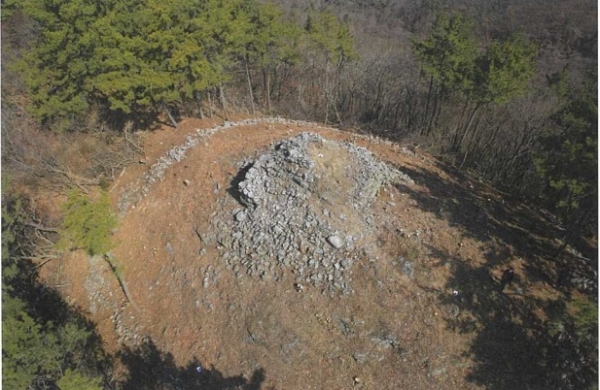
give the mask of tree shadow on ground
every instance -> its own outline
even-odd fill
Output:
[[[417,187],[395,184],[397,189],[416,201],[418,207],[448,221],[450,225],[460,230],[463,235],[485,245],[483,258],[470,261],[462,258],[459,251],[453,253],[428,245],[430,255],[450,267],[451,275],[446,283],[445,291],[430,291],[440,298],[438,302],[449,311],[445,323],[451,331],[474,336],[470,347],[464,354],[476,363],[466,379],[490,390],[527,389],[582,389],[594,384],[597,376],[596,364],[597,344],[583,348],[573,335],[573,328],[557,330],[552,328],[555,318],[568,323],[572,317],[565,304],[569,297],[557,282],[557,268],[567,263],[571,271],[578,268],[592,278],[598,255],[590,262],[565,253],[560,260],[555,257],[559,244],[554,239],[564,236],[564,232],[532,207],[500,195],[490,187],[480,183],[461,173],[439,163],[438,167],[442,172],[424,170],[412,165],[397,167],[413,179]],[[523,259],[521,271],[505,291],[501,291],[499,281],[492,278],[490,270],[505,267],[517,257]],[[534,286],[554,287],[554,292],[550,294],[533,290]],[[446,292],[457,290],[455,295]]]
[[[10,280],[10,291],[3,291],[3,294],[14,295],[27,302],[26,311],[38,322],[44,324],[50,322],[57,327],[70,323],[76,323],[81,328],[87,330],[90,334],[83,349],[76,351],[78,364],[88,372],[103,378],[105,389],[134,390],[175,390],[192,389],[215,390],[259,390],[266,378],[264,369],[256,369],[249,380],[241,375],[227,377],[213,367],[205,367],[195,358],[184,367],[177,366],[171,353],[161,352],[150,338],[144,338],[140,344],[133,348],[124,347],[116,356],[109,355],[103,348],[103,342],[96,330],[95,324],[84,317],[79,309],[68,304],[57,290],[31,279],[36,267],[29,261],[23,260],[17,262],[17,277]],[[114,374],[116,359],[120,360],[128,373],[125,378],[117,379]]]
[[[525,258],[530,266],[527,270],[530,281],[541,281],[555,286],[557,275],[548,268],[548,263],[567,262],[572,266],[576,266],[592,274],[597,267],[598,259],[597,252],[590,262],[566,253],[561,254],[560,260],[556,255],[559,245],[556,239],[564,236],[564,231],[538,212],[525,204],[506,197],[501,197],[493,189],[470,178],[466,175],[439,162],[437,167],[443,171],[445,178],[434,172],[407,165],[398,168],[413,179],[415,183],[426,188],[428,192],[418,191],[403,184],[395,184],[396,188],[416,201],[419,208],[432,213],[441,219],[446,219],[452,226],[456,226],[464,235],[484,243],[490,243],[490,248],[484,257],[489,267],[498,266],[508,262],[511,256]],[[552,264],[553,270],[556,264]]]
[[[545,299],[519,293],[517,288],[525,285],[525,281],[516,278],[503,293],[497,281],[492,280],[485,269],[465,262],[453,262],[452,275],[447,282],[447,288],[457,289],[458,295],[442,294],[439,300],[440,304],[447,307],[458,306],[457,315],[445,319],[448,329],[463,334],[474,334],[470,349],[464,353],[477,364],[466,379],[491,390],[526,389],[585,389],[597,381],[597,360],[593,356],[598,352],[594,344],[584,345],[573,336],[576,332],[568,323],[570,316],[564,299]],[[564,328],[552,328],[560,322],[564,324]]]
[[[112,357],[104,350],[103,341],[96,329],[96,324],[86,318],[77,307],[70,305],[63,297],[56,288],[50,287],[38,280],[37,275],[39,268],[31,260],[10,258],[2,258],[2,289],[3,303],[5,296],[20,299],[23,303],[23,311],[29,315],[40,328],[32,331],[33,337],[40,337],[46,343],[62,349],[62,358],[53,365],[37,366],[37,376],[44,379],[39,382],[46,386],[53,386],[56,379],[63,374],[58,375],[53,370],[59,366],[59,372],[69,369],[75,369],[95,377],[102,378],[104,384],[108,386],[112,379],[113,370]],[[11,265],[15,266],[15,273],[11,276],[7,277],[5,273]],[[25,353],[32,353],[31,345],[23,345]],[[31,388],[39,389],[38,385],[32,384]],[[64,337],[67,341],[57,342]],[[61,337],[57,332],[65,332]],[[11,336],[3,333],[3,338]],[[30,329],[23,329],[25,333]],[[80,333],[87,332],[85,336]]]
[[[184,367],[178,366],[171,354],[160,351],[151,339],[146,336],[140,344],[132,349],[126,347],[117,355],[128,371],[128,376],[121,384],[122,390],[172,390],[195,389],[218,390],[259,390],[266,377],[264,369],[256,369],[249,380],[242,375],[227,377],[213,367],[209,368],[205,367],[195,358]]]

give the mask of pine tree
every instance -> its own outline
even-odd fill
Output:
[[[568,233],[565,243],[577,233],[589,231],[594,232],[597,227],[598,197],[598,151],[597,69],[589,72],[587,80],[583,88],[564,88],[559,92],[563,106],[553,117],[553,127],[548,128],[546,136],[542,138],[541,149],[536,153],[535,158],[538,174],[546,181],[545,200],[567,225]],[[568,79],[568,74],[564,74],[562,80]]]
[[[27,247],[19,244],[19,240],[23,240],[21,226],[24,222],[23,214],[26,212],[21,208],[18,195],[13,193],[3,174],[2,200],[2,388],[13,389],[38,389],[55,388],[57,383],[61,389],[87,388],[78,385],[87,384],[89,390],[101,389],[101,377],[94,378],[96,359],[102,354],[92,342],[92,334],[86,327],[69,313],[51,311],[59,323],[41,319],[38,313],[49,309],[36,301],[27,300],[37,288],[31,278],[31,267],[20,257],[27,254]]]
[[[313,67],[318,63],[323,67],[325,78],[323,88],[325,115],[325,123],[328,122],[330,108],[336,105],[333,91],[332,93],[331,70],[332,66],[339,72],[345,63],[357,57],[354,48],[354,41],[348,24],[341,22],[332,12],[313,12],[308,18],[305,27],[309,48],[311,52]]]
[[[111,247],[110,239],[111,231],[116,225],[117,221],[110,209],[110,203],[107,192],[102,191],[99,195],[99,199],[95,201],[90,200],[80,190],[72,190],[68,195],[67,201],[64,206],[65,213],[61,229],[62,239],[61,246],[68,246],[85,249],[89,255],[103,255],[109,251]]]
[[[483,104],[493,103],[502,104],[522,94],[526,89],[535,69],[535,62],[537,55],[537,48],[521,34],[517,33],[504,41],[493,41],[484,53],[479,57],[475,75],[475,79],[472,89],[472,93],[478,103]]]
[[[420,61],[423,71],[429,78],[429,84],[424,116],[426,124],[422,130],[422,134],[429,134],[441,111],[441,101],[449,90],[464,100],[463,116],[471,100],[471,92],[474,87],[475,79],[477,52],[477,43],[474,35],[472,22],[460,14],[453,13],[451,14],[440,14],[436,19],[431,33],[423,42],[413,41],[413,50]]]
[[[22,6],[24,11],[38,23],[40,33],[34,45],[23,52],[23,58],[15,65],[22,75],[24,82],[28,86],[32,103],[30,109],[44,124],[57,119],[57,128],[63,130],[72,127],[74,120],[87,110],[90,104],[86,82],[89,75],[89,59],[94,48],[90,35],[89,27],[104,11],[100,3],[88,0],[77,0],[73,1],[25,0]]]
[[[57,385],[60,390],[102,390],[101,382],[102,382],[100,378],[94,378],[83,375],[76,371],[68,369],[62,377],[57,381]]]
[[[417,57],[421,62],[423,71],[433,79],[444,87],[463,94],[467,94],[473,86],[474,81],[475,63],[477,56],[477,43],[474,36],[472,22],[460,14],[454,13],[450,14],[440,14],[435,21],[432,32],[423,42],[413,41],[413,49]]]

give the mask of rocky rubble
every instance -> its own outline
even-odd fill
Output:
[[[370,208],[381,186],[392,181],[411,181],[408,177],[380,162],[367,150],[349,143],[343,144],[327,140],[313,133],[305,133],[278,143],[252,163],[244,162],[240,168],[245,172],[242,180],[234,184],[233,192],[237,192],[238,207],[231,213],[232,207],[221,207],[213,218],[216,243],[226,268],[234,272],[239,279],[248,276],[264,281],[282,279],[289,272],[293,273],[297,285],[308,284],[322,288],[323,293],[336,291],[353,292],[350,284],[353,264],[361,258],[369,255],[369,247],[373,247],[375,222]],[[236,202],[230,197],[221,199],[221,203]]]
[[[100,256],[90,256],[88,260],[90,271],[83,282],[83,286],[86,291],[90,303],[89,310],[91,314],[110,313],[109,317],[113,324],[118,337],[118,344],[124,344],[134,345],[139,341],[140,327],[133,315],[129,315],[125,313],[126,303],[122,295],[114,296],[110,288],[106,287],[112,283],[105,277],[114,278],[114,275],[106,269],[107,265],[104,259]]]
[[[158,159],[155,163],[151,165],[148,172],[132,186],[122,191],[118,207],[120,213],[124,213],[128,209],[135,206],[141,199],[147,195],[153,183],[160,181],[164,178],[165,171],[172,165],[181,161],[185,158],[187,150],[195,146],[202,140],[208,138],[218,132],[241,126],[250,126],[260,124],[273,124],[296,125],[305,127],[322,128],[318,123],[302,121],[292,120],[279,117],[265,117],[248,119],[235,122],[226,121],[221,125],[206,129],[198,129],[195,134],[191,134],[186,137],[186,142],[171,149],[163,156]],[[393,145],[389,140],[385,140],[376,137],[363,135],[353,135],[357,138],[369,139],[373,143],[378,144]],[[404,147],[401,153],[410,153]]]

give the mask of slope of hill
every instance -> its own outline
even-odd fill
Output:
[[[287,389],[517,389],[570,388],[595,377],[595,355],[590,352],[585,363],[569,361],[570,355],[584,348],[567,335],[576,304],[596,295],[597,285],[590,262],[569,251],[555,257],[561,230],[546,216],[447,166],[427,154],[390,142],[309,123],[267,117],[220,124],[187,118],[176,130],[164,128],[146,138],[146,163],[128,167],[111,188],[114,205],[121,213],[112,256],[121,264],[132,302],[128,302],[104,261],[75,254],[61,260],[62,280],[71,284],[62,290],[69,302],[81,307],[96,324],[109,350],[120,353],[123,371],[132,388]],[[507,267],[514,267],[516,279],[500,292],[501,274]]]

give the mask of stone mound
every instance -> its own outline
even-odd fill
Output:
[[[243,166],[238,176],[241,180],[232,189],[243,208],[237,208],[233,214],[217,214],[213,220],[218,246],[227,268],[235,272],[239,279],[246,275],[264,280],[281,280],[287,271],[292,271],[299,286],[307,282],[326,291],[352,292],[349,282],[353,263],[369,254],[368,248],[374,246],[375,239],[374,230],[375,225],[371,206],[381,186],[391,181],[412,181],[407,176],[376,160],[368,150],[348,143],[344,144],[324,139],[315,133],[303,133],[293,138],[279,142],[254,162]]]

